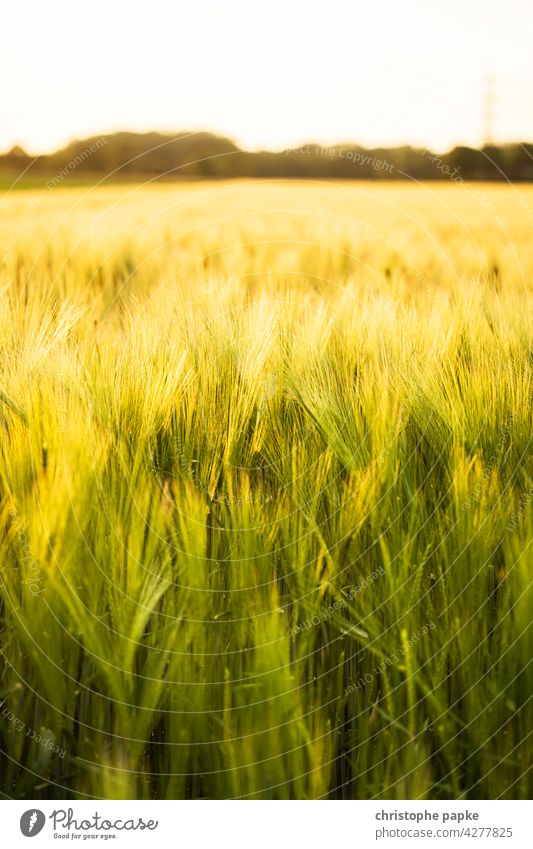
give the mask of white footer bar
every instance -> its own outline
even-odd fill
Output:
[[[411,802],[340,801],[336,802],[210,801],[41,801],[4,801],[0,803],[0,831],[4,847],[29,846],[71,845],[181,847],[188,849],[312,849],[365,849],[369,847],[408,847],[412,849],[464,846],[487,846],[518,849],[533,847],[533,803],[525,801]]]

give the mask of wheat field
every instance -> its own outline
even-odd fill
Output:
[[[531,793],[531,543],[533,532],[532,400],[533,189],[529,187],[232,181],[228,182],[8,191],[0,198],[0,577],[0,791],[14,798],[387,798],[394,799],[527,798]]]

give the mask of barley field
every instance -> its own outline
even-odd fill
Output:
[[[531,793],[531,543],[533,536],[532,396],[533,188],[443,184],[230,182],[19,190],[0,195],[0,652],[0,790],[6,798],[472,799],[527,798]]]

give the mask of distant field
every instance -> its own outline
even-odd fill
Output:
[[[15,191],[0,195],[0,647],[5,661],[0,682],[0,791],[14,798],[527,798],[531,795],[531,581],[533,525],[532,400],[533,188],[482,184],[229,182]]]

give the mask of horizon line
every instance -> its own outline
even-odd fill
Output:
[[[20,142],[15,142],[10,148],[0,151],[0,158],[16,152],[29,158],[36,159],[57,154],[75,143],[100,138],[110,138],[123,134],[134,136],[147,136],[152,134],[176,140],[203,135],[208,135],[218,139],[223,139],[235,145],[238,150],[245,153],[262,153],[277,154],[301,151],[312,146],[315,152],[333,150],[343,146],[363,150],[395,150],[406,148],[436,152],[444,155],[458,148],[482,151],[488,148],[502,148],[517,145],[533,145],[533,139],[516,138],[505,140],[488,140],[479,145],[462,141],[458,141],[444,148],[433,147],[412,141],[405,141],[394,144],[380,144],[366,145],[354,140],[345,139],[327,143],[311,139],[280,147],[253,147],[241,146],[239,142],[230,136],[213,130],[204,129],[190,130],[186,129],[178,130],[153,129],[142,130],[123,128],[116,130],[97,132],[86,135],[73,136],[63,143],[51,149],[39,152],[31,152]]]

